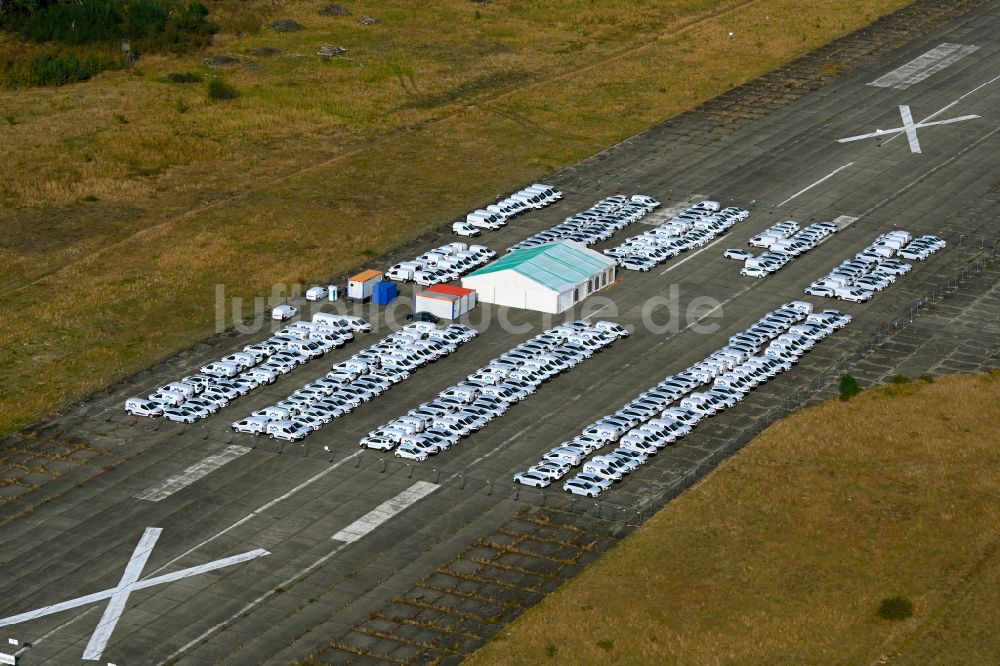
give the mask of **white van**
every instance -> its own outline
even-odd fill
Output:
[[[335,371],[340,368],[345,368],[355,372],[358,374],[366,374],[372,370],[369,364],[363,361],[355,359],[347,359],[332,367]]]
[[[480,235],[481,233],[480,229],[466,221],[462,220],[458,220],[452,223],[452,232],[459,236],[468,237],[475,237]]]
[[[270,421],[265,428],[265,432],[269,437],[291,441],[297,441],[302,439],[310,432],[309,428],[302,424],[291,420]]]
[[[271,384],[275,382],[279,376],[277,372],[264,368],[257,367],[259,368],[253,368],[245,373],[247,376],[252,377],[263,383]]]
[[[452,386],[440,392],[438,397],[452,397],[467,403],[472,403],[479,397],[480,391],[472,387],[462,386]]]
[[[252,413],[252,416],[264,418],[270,421],[278,421],[291,419],[293,415],[290,410],[272,405]]]
[[[605,463],[596,462],[589,460],[583,464],[582,472],[592,474],[604,479],[608,479],[614,481],[620,481],[623,477],[623,473],[619,470],[613,468]]]
[[[181,382],[172,382],[160,388],[159,391],[170,391],[180,393],[186,398],[191,398],[198,392],[195,386]]]
[[[321,312],[313,314],[312,322],[341,329],[350,329],[351,327],[350,323],[344,316],[330,313],[325,313]]]
[[[303,340],[289,342],[286,348],[292,351],[307,355],[311,358],[315,358],[323,355],[325,351],[319,344],[313,341]]]
[[[153,401],[139,397],[132,397],[125,400],[125,411],[130,414],[136,416],[145,416],[154,417],[161,416],[163,412],[163,406]]]
[[[397,281],[404,282],[412,280],[415,272],[423,268],[423,263],[416,261],[410,261],[406,262],[402,262],[391,267],[385,274],[387,279]]]
[[[220,361],[216,361],[208,364],[200,368],[200,372],[204,374],[219,376],[227,378],[235,377],[240,372],[240,368],[236,364]]]
[[[305,299],[308,301],[319,301],[324,299],[328,292],[328,287],[316,286],[306,290],[305,295]]]
[[[263,434],[269,421],[266,417],[258,416],[250,416],[232,423],[231,428],[236,432],[258,435]]]
[[[466,221],[477,226],[488,226],[491,228],[498,228],[506,223],[506,216],[483,209],[479,209],[466,215]]]
[[[288,305],[279,305],[272,309],[272,319],[280,321],[285,321],[295,316],[299,312],[295,307]]]
[[[163,404],[169,407],[176,407],[182,404],[185,400],[185,396],[178,392],[163,390],[159,390],[149,396],[149,401]]]

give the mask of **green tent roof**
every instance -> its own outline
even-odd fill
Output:
[[[512,270],[533,280],[554,291],[561,291],[567,287],[573,287],[590,279],[595,275],[615,265],[614,261],[574,241],[557,241],[552,243],[514,251],[502,258],[466,276],[471,277],[507,270]]]

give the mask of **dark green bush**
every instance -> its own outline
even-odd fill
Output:
[[[208,82],[207,91],[208,99],[213,101],[234,99],[239,96],[239,92],[233,87],[221,79],[212,79]]]
[[[5,18],[4,24],[23,38],[37,42],[58,42],[68,45],[99,43],[115,43],[124,38],[131,40],[133,51],[175,51],[207,45],[216,29],[207,19],[208,11],[204,5],[196,1],[185,4],[179,0],[82,0],[74,3],[50,3],[20,6]]]
[[[851,374],[844,373],[841,378],[839,390],[840,394],[840,399],[843,401],[847,401],[852,397],[860,393],[861,389],[857,381]]]
[[[170,83],[198,83],[202,81],[202,76],[194,73],[186,72],[170,72],[165,75],[163,80]]]
[[[901,620],[909,618],[913,615],[913,606],[912,601],[905,597],[901,596],[891,596],[883,599],[878,608],[877,613],[880,618],[890,620]]]
[[[891,378],[890,381],[893,384],[905,384],[911,381],[910,377],[902,373],[898,373]]]
[[[74,53],[62,54],[45,51],[19,61],[8,61],[0,64],[0,86],[11,88],[50,85],[62,85],[86,80],[106,69],[112,69],[121,65],[112,57],[93,54],[80,56]]]

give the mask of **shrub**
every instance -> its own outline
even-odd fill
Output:
[[[199,83],[203,80],[201,76],[197,74],[188,72],[171,72],[164,75],[163,80],[169,83],[179,83],[183,84],[190,83]]]
[[[208,9],[198,1],[185,4],[178,0],[82,0],[78,2],[43,4],[26,4],[18,6],[19,11],[6,19],[6,25],[24,38],[36,42],[58,42],[69,45],[96,43],[111,44],[128,37],[133,43],[133,50],[175,51],[207,45],[217,28],[207,20]]]
[[[544,649],[547,656],[551,658],[555,656],[558,650],[554,644],[550,643],[546,643]]]
[[[600,648],[606,651],[610,651],[614,646],[614,641],[611,639],[603,639],[596,641],[596,645]]]
[[[910,382],[912,380],[906,375],[901,373],[897,373],[889,380],[893,384],[905,384]]]
[[[860,393],[861,389],[857,381],[852,375],[846,373],[841,376],[839,391],[841,401],[847,401],[852,397]]]
[[[919,379],[924,382],[927,383],[933,383],[934,379],[933,375],[928,374],[924,374],[920,375]]]
[[[885,598],[880,602],[877,613],[880,618],[888,620],[901,620],[909,618],[913,615],[913,604],[908,598],[901,596],[891,596]]]
[[[103,70],[116,68],[121,65],[110,55],[100,56],[95,54],[80,56],[74,53],[62,54],[45,51],[18,61],[10,61],[0,64],[0,85],[9,88],[49,85],[62,85],[87,80]]]
[[[239,96],[239,92],[233,87],[221,79],[212,79],[208,82],[207,89],[207,95],[208,99],[213,101],[234,99]]]

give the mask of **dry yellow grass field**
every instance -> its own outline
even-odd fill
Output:
[[[542,177],[907,4],[907,0],[711,0],[538,0],[482,4],[459,0],[426,3],[386,0],[350,3],[351,17],[320,17],[324,2],[259,3],[269,20],[291,17],[307,27],[303,32],[220,35],[210,52],[246,55],[263,46],[281,49],[279,56],[251,56],[243,66],[211,70],[199,64],[203,55],[145,57],[135,71],[106,72],[90,82],[52,89],[1,91],[0,222],[5,237],[0,246],[0,307],[6,314],[0,333],[0,434],[143,367],[213,331],[215,284],[225,283],[233,296],[267,294],[275,282],[305,282],[345,270],[517,185]],[[209,102],[203,84],[165,84],[163,74],[187,71],[222,77],[242,92],[238,100]],[[323,42],[346,46],[346,57],[322,62],[314,52]],[[364,27],[356,20],[367,13],[384,21]],[[6,38],[0,52],[18,47]]]
[[[1000,662],[1000,613],[1000,430],[1000,373],[889,386],[866,391],[848,403],[835,401],[805,410],[775,425],[561,589],[530,610],[470,659],[471,666],[616,663],[629,664],[994,664]],[[909,620],[886,621],[875,614],[881,599],[897,594],[912,599],[916,611]]]

